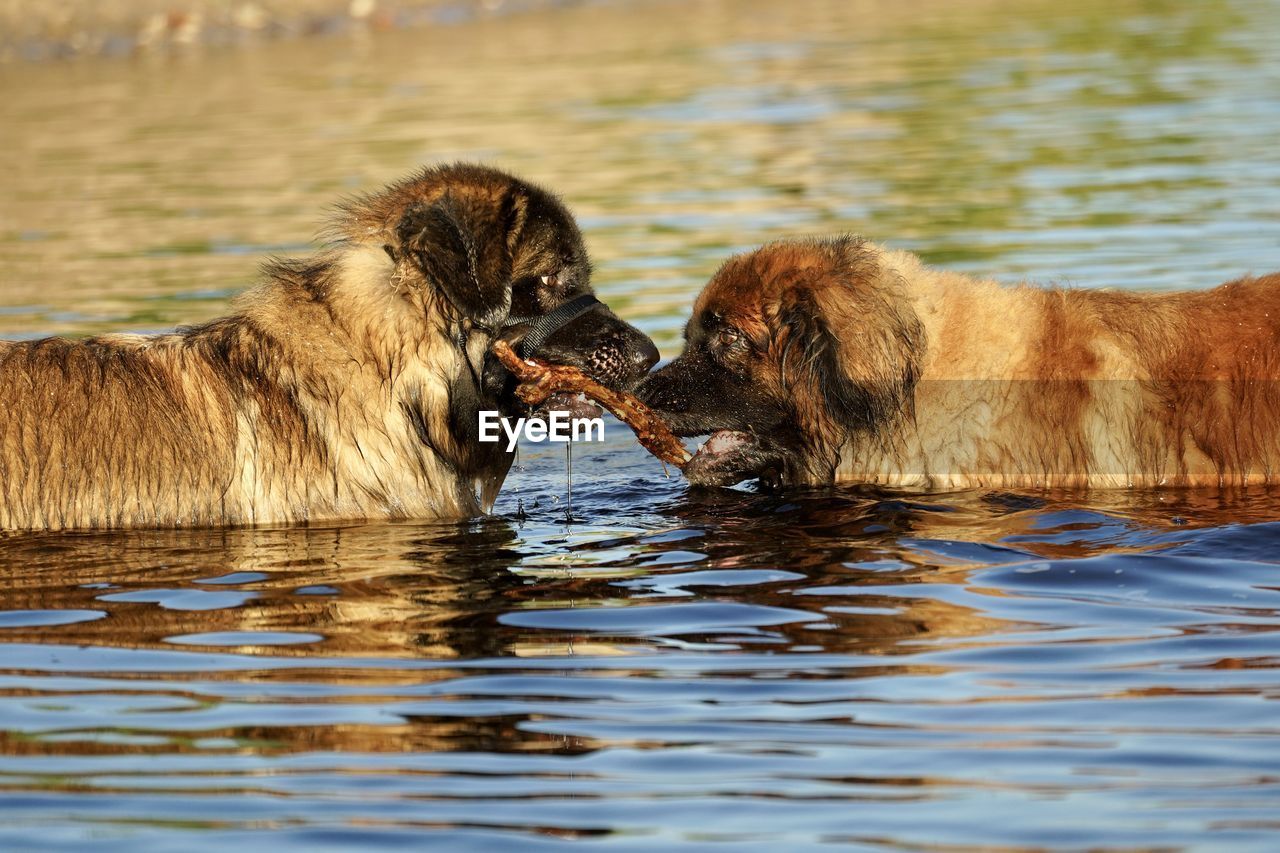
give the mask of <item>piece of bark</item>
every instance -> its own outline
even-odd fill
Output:
[[[493,344],[492,351],[499,360],[519,381],[516,392],[520,399],[532,405],[538,405],[554,393],[583,393],[606,409],[635,433],[640,444],[660,460],[682,469],[692,457],[659,415],[630,393],[609,388],[596,381],[577,368],[565,365],[551,365],[540,361],[521,359],[506,341],[499,340]]]

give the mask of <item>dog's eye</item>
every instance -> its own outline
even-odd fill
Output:
[[[540,281],[544,286],[553,288],[559,285],[559,274],[557,273],[540,276]]]
[[[737,329],[731,328],[722,328],[716,332],[716,342],[722,348],[728,348],[738,343],[742,339],[742,334]]]

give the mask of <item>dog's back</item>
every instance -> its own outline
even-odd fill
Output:
[[[1007,487],[1206,486],[1269,483],[1280,477],[1280,275],[1240,279],[1206,291],[1147,293],[1106,290],[994,286],[912,265],[908,285],[933,276],[946,283],[931,292],[930,304],[943,319],[930,319],[932,352],[919,384],[906,464],[898,451],[892,462],[865,456],[849,460],[841,473],[850,478],[919,482],[950,487],[986,486]],[[912,472],[907,476],[885,476],[889,470]],[[981,306],[975,310],[973,293],[980,294]]]
[[[1123,295],[1094,291],[1094,300],[1119,344],[1131,353],[1142,406],[1127,426],[1135,452],[1127,482],[1145,485],[1241,485],[1274,483],[1280,475],[1280,274],[1233,281],[1210,290],[1124,299]]]
[[[59,528],[97,525],[184,524],[210,523],[227,518],[223,501],[231,481],[236,426],[227,387],[216,380],[207,362],[177,335],[154,339],[116,336],[79,342],[57,339],[0,344],[0,388],[4,388],[5,404],[0,411],[0,528]]]
[[[338,329],[322,325],[325,308],[298,303],[280,283],[269,283],[251,305],[269,329],[242,313],[204,326],[155,337],[109,336],[81,341],[57,339],[0,344],[0,385],[5,399],[0,414],[0,529],[59,529],[101,527],[196,526],[398,516],[457,516],[476,513],[475,497],[449,465],[425,448],[401,411],[384,408],[394,394],[380,374],[330,348]],[[417,369],[401,373],[417,379]]]

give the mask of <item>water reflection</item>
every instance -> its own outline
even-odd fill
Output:
[[[913,655],[928,641],[990,636],[1036,623],[1017,602],[988,599],[1048,595],[1055,585],[1132,597],[1162,619],[1147,584],[1163,588],[1203,618],[1215,607],[1232,605],[1233,587],[1196,584],[1199,568],[1212,565],[1215,580],[1265,581],[1273,522],[1242,523],[1280,515],[1275,496],[1129,496],[1115,506],[965,493],[926,497],[852,489],[773,497],[738,493],[695,493],[671,502],[639,532],[585,538],[558,524],[491,519],[462,526],[405,523],[328,527],[21,535],[3,541],[5,640],[163,649],[175,642],[261,654],[451,660],[533,655],[544,638],[555,654],[575,638],[588,637],[599,653],[678,649],[748,649],[762,644],[793,650]]]
[[[296,844],[312,839],[304,828],[368,826],[366,842],[420,825],[453,826],[461,838],[514,829],[574,837],[606,828],[657,833],[645,802],[664,801],[663,832],[698,833],[709,815],[736,802],[724,838],[784,839],[798,813],[824,834],[851,832],[849,807],[879,832],[919,839],[908,816],[927,801],[933,814],[990,800],[1027,809],[1049,796],[1103,811],[1105,834],[1124,836],[1135,812],[1186,839],[1169,810],[1184,801],[1260,821],[1274,795],[1276,655],[1271,636],[1280,625],[1280,591],[1271,554],[1276,496],[1137,495],[1107,503],[966,493],[927,497],[853,489],[774,497],[735,493],[678,495],[644,520],[643,529],[576,542],[551,509],[468,525],[389,524],[320,528],[18,536],[2,542],[6,610],[100,616],[87,621],[0,620],[8,649],[0,677],[2,776],[19,823],[64,814],[60,798],[88,823],[193,821],[209,835],[297,824]],[[1032,811],[999,833],[1013,845],[1040,835],[1048,814]]]

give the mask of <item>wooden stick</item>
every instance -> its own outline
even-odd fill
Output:
[[[519,381],[516,392],[520,400],[536,406],[555,393],[582,393],[600,404],[635,433],[640,444],[660,460],[683,470],[691,455],[662,419],[633,394],[609,388],[591,378],[578,368],[565,365],[550,365],[540,361],[521,359],[506,341],[499,340],[493,344],[492,351],[499,360]]]

